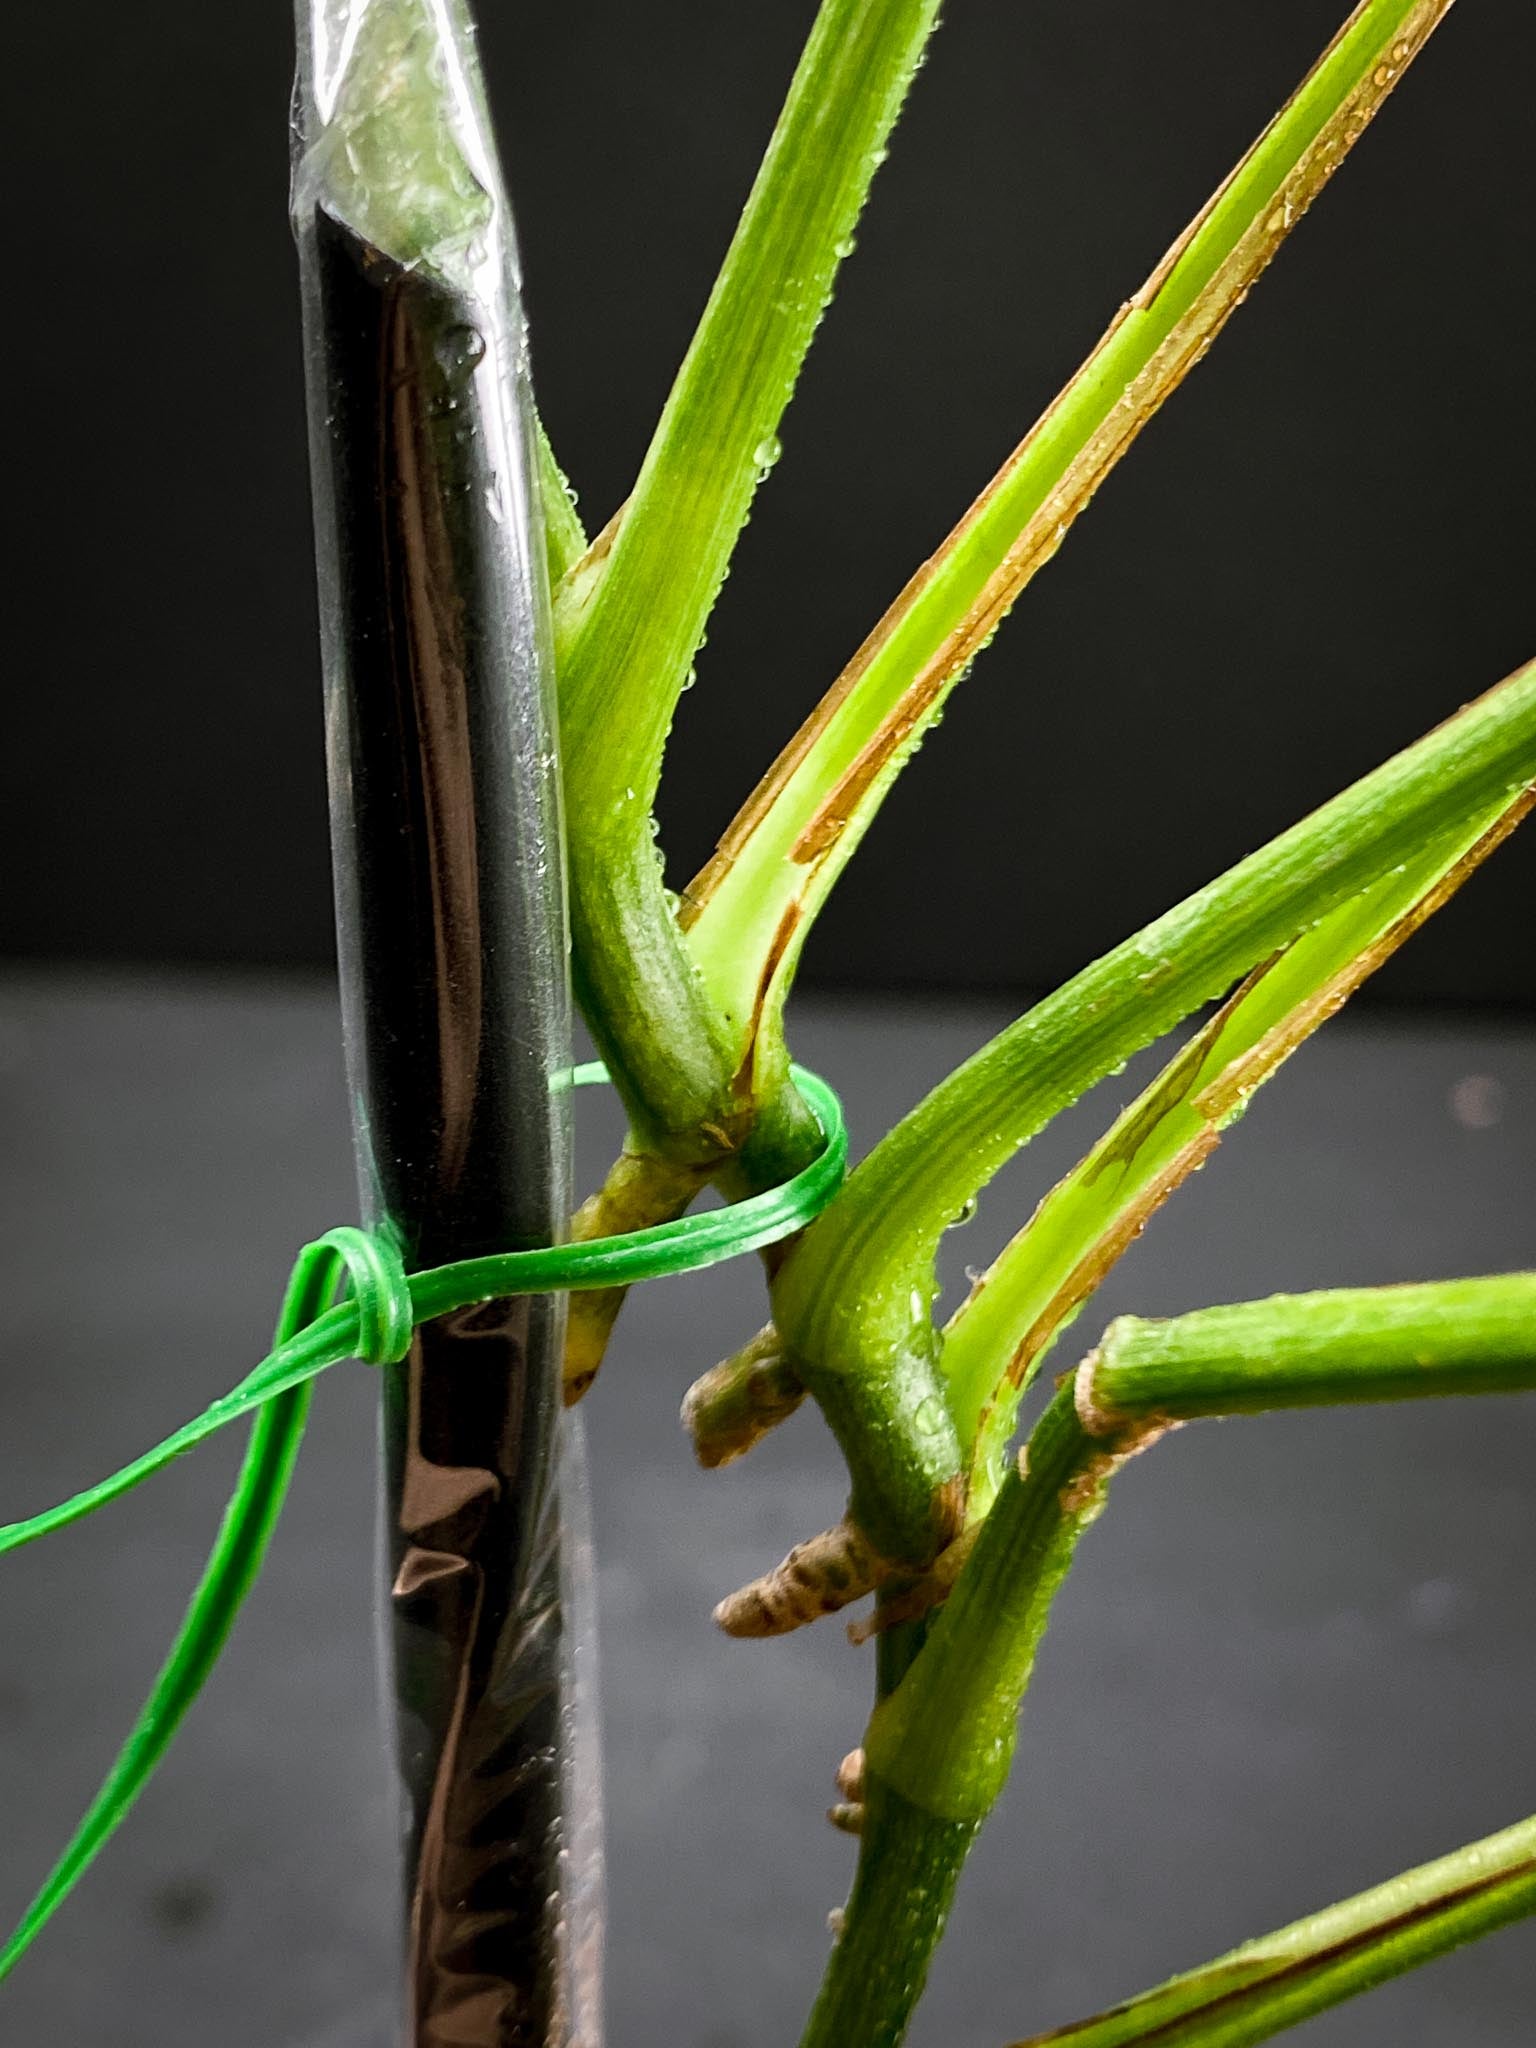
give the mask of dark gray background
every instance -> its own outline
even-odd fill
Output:
[[[1510,1399],[1267,1418],[1187,1429],[1126,1469],[1065,1590],[1041,1657],[1013,1782],[969,1869],[914,2048],[988,2048],[1071,2017],[1533,1810],[1536,1403]],[[749,1262],[640,1290],[590,1403],[604,1636],[611,1840],[611,2038],[615,2048],[788,2048],[805,2013],[853,1849],[822,1820],[836,1764],[867,1716],[870,1664],[830,1624],[777,1644],[730,1644],[709,1623],[712,1601],[837,1512],[838,1462],[816,1417],[802,1414],[736,1469],[695,1471],[674,1418],[687,1382],[761,1321],[761,1283]],[[16,980],[0,1008],[0,1206],[8,1246],[0,1320],[0,1501],[20,1513],[107,1471],[229,1384],[263,1348],[292,1246],[354,1208],[335,1015],[319,993],[108,984],[71,992]],[[326,1384],[271,1562],[221,1666],[137,1814],[0,1997],[0,2041],[48,2048],[386,2048],[392,1886],[373,1675],[373,1387],[365,1367],[340,1367]],[[1166,1312],[1270,1289],[1493,1269],[1531,1262],[1536,1053],[1526,1028],[1411,1025],[1345,1018],[1283,1073],[1118,1271],[1060,1362],[1117,1310]],[[142,1696],[212,1534],[236,1446],[212,1444],[92,1521],[5,1560],[0,1579],[1,1926],[57,1851]],[[1530,2048],[1536,1938],[1530,1923],[1311,2024],[1297,2048]],[[1003,1017],[979,1005],[813,1007],[799,1018],[798,1050],[842,1085],[860,1149]],[[1041,1136],[946,1247],[949,1280],[988,1255],[1101,1126],[1133,1074]],[[584,1102],[579,1163],[590,1181],[615,1135],[599,1101]]]
[[[810,979],[856,986],[1045,987],[1528,656],[1534,383],[1528,371],[1533,175],[1526,85],[1536,63],[1536,13],[1518,0],[1459,7],[1218,349],[1118,473],[976,671],[860,854],[806,956]],[[17,200],[7,212],[10,722],[0,792],[0,948],[38,957],[320,964],[331,948],[294,274],[285,221],[286,5],[92,4],[16,10],[8,29],[3,134]],[[664,801],[676,880],[685,880],[777,747],[1324,44],[1344,1],[954,0],[785,428],[786,456],[761,498],[675,740]],[[596,524],[624,494],[731,227],[812,10],[809,1],[605,0],[538,8],[487,0],[484,43],[526,254],[538,381],[553,436]],[[1536,960],[1513,942],[1536,869],[1533,841],[1512,849],[1383,981],[1399,995],[1530,1001]]]

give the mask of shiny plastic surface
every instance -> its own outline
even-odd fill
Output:
[[[293,209],[303,280],[344,1024],[366,1221],[392,1230],[412,1268],[552,1241],[570,1213],[568,1091],[552,1084],[571,1059],[548,632],[516,261],[464,10],[450,0],[300,0]],[[457,1311],[419,1328],[406,1360],[383,1375],[388,1630],[406,1857],[406,2048],[596,2048],[571,2013],[565,1895],[572,1882],[562,1830],[570,1683],[561,1584],[557,1379],[564,1301],[546,1295]]]

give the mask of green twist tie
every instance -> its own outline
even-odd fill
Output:
[[[405,1276],[388,1235],[342,1226],[304,1249],[290,1281],[287,1302],[309,1297],[323,1265],[326,1295],[343,1263],[352,1281],[353,1298],[295,1325],[248,1376],[199,1415],[118,1471],[60,1504],[23,1521],[0,1525],[0,1555],[69,1525],[116,1498],[213,1433],[349,1358],[388,1364],[404,1356],[412,1327],[458,1310],[511,1296],[623,1286],[700,1269],[762,1248],[804,1228],[829,1202],[846,1173],[847,1138],[838,1098],[822,1079],[797,1066],[793,1075],[821,1125],[827,1143],[813,1164],[779,1187],[725,1207],[613,1237],[463,1260]],[[588,1085],[609,1078],[600,1062],[575,1068],[571,1085]]]
[[[311,1281],[308,1262],[329,1251],[345,1264],[358,1317],[358,1344],[355,1356],[364,1363],[380,1367],[400,1362],[409,1351],[414,1327],[412,1298],[398,1248],[387,1237],[352,1226],[338,1226],[302,1250],[291,1278],[279,1328],[291,1321],[296,1329],[313,1319],[299,1313],[295,1296],[305,1296]],[[324,1290],[328,1294],[336,1283],[329,1275]]]
[[[797,1066],[791,1070],[826,1139],[818,1158],[786,1184],[722,1209],[609,1238],[460,1261],[407,1276],[392,1236],[341,1225],[301,1249],[289,1280],[271,1352],[244,1380],[187,1424],[119,1471],[50,1510],[0,1528],[0,1553],[17,1549],[102,1507],[226,1424],[254,1414],[255,1421],[234,1493],[180,1630],[138,1720],[72,1838],[0,1954],[0,1980],[19,1961],[131,1808],[212,1669],[260,1566],[287,1489],[304,1428],[314,1378],[348,1357],[385,1367],[406,1357],[416,1325],[466,1307],[511,1296],[619,1286],[699,1269],[765,1247],[807,1226],[832,1198],[847,1172],[847,1137],[838,1097],[819,1077]],[[607,1069],[596,1062],[574,1068],[568,1086],[608,1081]],[[328,1307],[344,1276],[349,1298]]]

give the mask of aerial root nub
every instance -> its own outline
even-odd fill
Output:
[[[865,1752],[859,1747],[845,1756],[837,1771],[836,1780],[841,1799],[828,1809],[827,1817],[832,1826],[842,1832],[857,1836],[862,1834],[865,1821],[865,1795],[866,1775]]]
[[[796,1370],[783,1356],[779,1335],[770,1324],[736,1355],[703,1374],[689,1390],[682,1407],[682,1422],[692,1441],[699,1464],[712,1470],[745,1455],[762,1437],[793,1413],[804,1399],[805,1388]]]
[[[772,1571],[724,1599],[715,1610],[714,1619],[726,1633],[739,1638],[761,1638],[785,1634],[841,1609],[870,1592],[892,1574],[892,1567],[875,1552],[855,1526],[847,1520],[798,1546]]]

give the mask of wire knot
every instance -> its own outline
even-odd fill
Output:
[[[321,1281],[328,1295],[334,1288],[344,1268],[358,1316],[358,1359],[378,1367],[400,1362],[410,1349],[415,1321],[415,1311],[402,1258],[390,1237],[345,1224],[329,1231],[305,1249],[300,1258],[327,1259],[330,1268]]]

